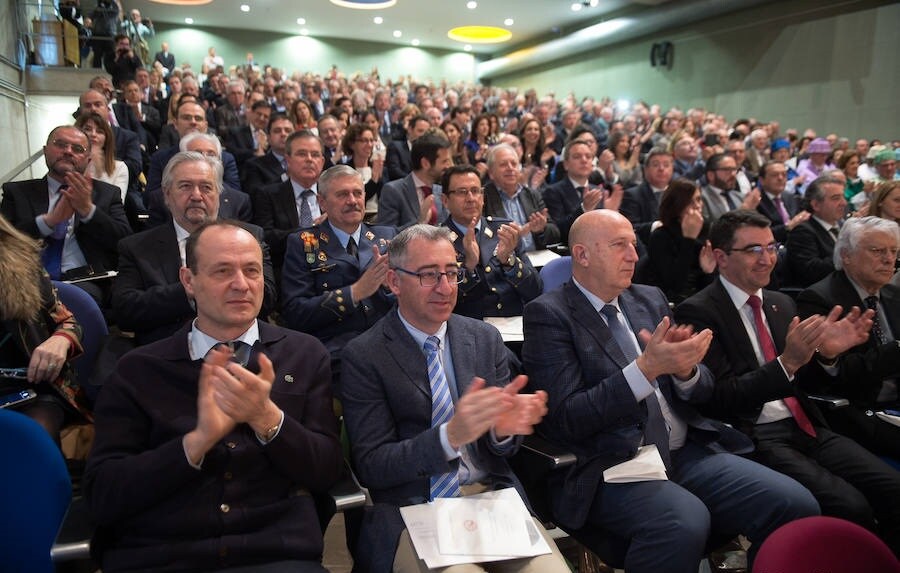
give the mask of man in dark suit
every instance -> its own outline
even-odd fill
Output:
[[[17,228],[35,239],[43,239],[45,246],[42,256],[44,265],[53,280],[66,280],[84,277],[90,274],[116,270],[118,266],[115,243],[132,232],[124,212],[118,187],[92,179],[85,171],[90,159],[90,144],[84,132],[72,126],[59,126],[52,130],[43,149],[46,163],[49,171],[46,178],[4,183],[0,213]],[[105,306],[107,290],[94,281],[76,283],[96,299],[101,306]]]
[[[320,222],[322,214],[318,199],[317,182],[322,171],[324,160],[322,141],[310,131],[294,131],[287,139],[285,145],[285,157],[288,177],[286,181],[262,187],[253,196],[255,214],[253,222],[265,230],[266,241],[270,246],[276,270],[280,271],[284,260],[287,238],[292,233],[301,228],[310,227]]]
[[[267,128],[267,136],[269,147],[264,155],[246,160],[240,172],[242,189],[249,195],[253,197],[261,187],[286,181],[288,177],[286,170],[285,144],[288,137],[294,130],[294,124],[285,114],[275,113],[270,118]]]
[[[875,323],[868,339],[841,356],[835,364],[817,362],[813,382],[815,391],[849,399],[851,406],[824,411],[826,418],[835,430],[850,437],[877,454],[900,460],[900,429],[872,414],[887,408],[900,409],[898,398],[898,381],[900,374],[900,345],[897,341],[900,330],[900,287],[890,284],[900,240],[897,225],[892,221],[874,217],[850,218],[841,230],[836,247],[836,271],[799,294],[797,304],[801,317],[824,313],[835,305],[841,305],[845,311],[853,307],[876,309]]]
[[[333,374],[339,371],[339,354],[348,341],[369,328],[391,308],[393,300],[383,287],[388,265],[386,251],[388,243],[395,233],[393,228],[367,225],[362,222],[365,212],[365,193],[361,175],[352,167],[341,165],[326,170],[318,179],[318,199],[322,213],[328,217],[324,222],[288,235],[282,283],[281,315],[288,327],[314,335],[324,343],[331,353]]]
[[[257,240],[245,230],[228,223],[212,223],[198,229],[186,242],[186,266],[179,271],[182,286],[197,306],[197,319],[170,337],[130,353],[118,363],[95,408],[95,423],[100,430],[85,472],[85,493],[91,515],[98,527],[92,545],[105,571],[145,568],[155,570],[214,570],[243,566],[257,571],[322,573],[323,535],[312,495],[324,493],[338,479],[343,465],[337,424],[333,414],[327,351],[314,338],[257,321],[264,290],[262,251]],[[182,181],[177,192],[199,193],[216,190],[193,180]]]
[[[386,183],[379,198],[377,222],[381,224],[402,229],[417,223],[437,224],[446,217],[440,196],[441,192],[440,181],[442,172],[453,164],[449,142],[444,136],[437,133],[429,133],[418,138],[412,147],[411,156],[413,171],[401,179]]]
[[[114,37],[115,47],[115,51],[107,54],[104,58],[103,64],[105,69],[112,77],[113,86],[118,87],[125,81],[134,79],[136,70],[143,66],[141,59],[134,53],[130,38],[123,34],[119,34]]]
[[[179,270],[185,262],[184,246],[189,236],[205,223],[228,218],[221,208],[221,162],[196,152],[177,154],[169,163],[163,178],[166,205],[172,216],[171,222],[144,231],[119,242],[118,246],[120,261],[119,274],[113,287],[112,300],[119,326],[124,330],[134,331],[137,344],[141,345],[168,337],[196,315],[179,279]],[[275,308],[277,300],[277,284],[263,237],[262,229],[248,224],[247,229],[253,233],[263,246],[264,296],[261,316],[265,317]]]
[[[844,216],[847,203],[843,193],[845,183],[836,177],[824,176],[816,179],[807,187],[804,198],[811,213],[810,219],[798,225],[788,233],[786,244],[788,268],[790,276],[789,281],[792,286],[806,287],[824,278],[834,270],[833,256],[834,246],[839,230],[839,225]]]
[[[673,159],[671,154],[663,148],[652,148],[645,158],[643,169],[644,179],[641,184],[625,190],[621,205],[620,212],[630,220],[640,241],[645,244],[649,244],[651,231],[660,225],[658,208],[662,194],[671,182],[673,175]]]
[[[515,435],[528,433],[545,412],[546,394],[519,395],[525,377],[510,381],[507,352],[497,330],[482,322],[452,314],[458,285],[465,273],[456,263],[456,255],[446,229],[416,224],[397,235],[390,244],[387,283],[398,300],[398,308],[348,344],[343,355],[341,397],[355,467],[362,482],[368,489],[375,504],[367,510],[361,529],[357,565],[373,573],[426,570],[411,546],[398,507],[481,491],[515,487],[524,498],[521,485],[504,458],[518,450],[519,440]],[[524,562],[515,571],[556,572],[567,570],[552,541],[548,540],[555,553]]]
[[[167,71],[167,75],[173,71],[174,71],[176,63],[175,56],[169,50],[169,46],[167,42],[162,42],[161,47],[161,51],[157,52],[154,57],[154,62],[159,62]]]
[[[756,209],[771,221],[771,229],[776,240],[782,244],[786,241],[788,232],[798,225],[808,220],[810,216],[809,211],[801,210],[795,195],[784,193],[787,177],[787,168],[783,162],[769,161],[758,167],[759,181],[761,189],[760,202]]]
[[[628,539],[625,569],[630,572],[696,572],[713,522],[717,534],[730,537],[742,532],[757,547],[775,528],[796,518],[818,514],[818,505],[808,491],[792,479],[733,454],[752,451],[752,442],[733,428],[701,416],[694,407],[709,400],[716,380],[701,362],[712,340],[712,333],[672,325],[667,300],[659,289],[630,283],[637,258],[633,225],[623,216],[607,209],[587,212],[574,223],[570,235],[574,280],[525,306],[523,361],[533,388],[547,390],[549,413],[541,427],[546,436],[577,454],[577,467],[551,478],[551,495],[555,520],[565,527],[599,529]],[[641,482],[623,464],[639,454],[669,478]],[[603,472],[614,467],[625,477],[623,483],[606,482]]]
[[[442,199],[449,215],[441,225],[450,229],[459,264],[467,271],[459,290],[459,298],[454,309],[457,314],[479,319],[489,316],[521,316],[524,304],[540,294],[542,286],[539,274],[519,248],[520,240],[520,227],[510,220],[482,216],[484,199],[477,169],[470,165],[459,165],[447,169],[442,176]]]
[[[226,103],[215,108],[214,115],[215,127],[218,133],[227,134],[230,129],[247,125],[248,122],[247,111],[245,104],[246,92],[246,87],[242,79],[230,80],[226,89]]]
[[[409,126],[406,132],[406,139],[389,141],[385,163],[389,181],[405,178],[415,168],[411,155],[411,150],[415,140],[422,136],[430,127],[430,122],[426,117],[420,115],[412,118],[409,122]]]
[[[139,136],[142,140],[142,144],[148,153],[152,153],[156,148],[162,126],[161,118],[157,109],[151,105],[141,101],[141,90],[137,82],[133,80],[128,80],[122,83],[123,102],[114,104],[114,111],[117,115],[124,112],[136,118],[139,128]]]
[[[714,283],[680,304],[675,315],[681,322],[713,331],[713,343],[703,362],[715,375],[716,385],[707,412],[747,433],[756,445],[754,459],[799,481],[817,498],[823,514],[843,518],[878,531],[895,552],[900,552],[900,473],[851,440],[830,430],[816,407],[801,390],[808,378],[803,369],[816,353],[821,361],[832,362],[844,351],[866,340],[872,313],[861,315],[858,308],[839,321],[836,317],[840,309],[827,309],[826,316],[814,314],[801,322],[795,318],[796,308],[790,296],[764,289],[774,268],[777,248],[767,219],[754,211],[738,210],[724,214],[708,233],[720,275]]]
[[[342,162],[341,144],[341,131],[336,118],[328,114],[326,114],[319,118],[317,125],[318,131],[318,135],[322,143],[324,150],[324,170]]]
[[[548,211],[540,193],[520,183],[521,165],[516,150],[508,144],[499,144],[490,149],[487,156],[487,163],[490,180],[484,188],[484,215],[496,218],[505,218],[513,221],[521,227],[519,248],[523,252],[546,249],[547,245],[557,243],[560,237],[559,228],[548,216]]]
[[[584,212],[599,208],[617,210],[622,199],[622,191],[611,193],[603,188],[589,185],[588,179],[593,169],[593,154],[588,143],[579,140],[569,143],[563,150],[563,160],[567,173],[566,178],[546,188],[542,195],[549,212],[549,218],[559,226],[561,243],[567,243],[569,230],[576,219]]]
[[[239,168],[250,158],[263,156],[268,147],[267,129],[271,112],[271,106],[265,101],[258,101],[253,104],[248,116],[247,124],[233,127],[226,130],[219,129],[224,136],[224,145],[234,156]]]

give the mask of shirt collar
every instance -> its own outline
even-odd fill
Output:
[[[298,182],[292,179],[290,179],[296,201],[297,200],[301,199],[303,191],[308,188],[305,188]],[[307,189],[309,190],[312,191],[317,196],[317,183],[315,183]]]
[[[443,322],[439,328],[433,335],[420,330],[404,319],[403,314],[398,310],[398,317],[400,318],[401,322],[415,341],[420,350],[423,350],[426,339],[431,336],[435,336],[439,339],[442,352],[445,347],[445,342],[447,327],[447,321]]]
[[[360,237],[361,233],[361,225],[358,226],[354,232],[349,234],[340,229],[336,228],[330,221],[328,223],[334,234],[338,239],[343,247],[346,249],[348,241],[351,236],[354,238],[355,243],[359,246]]]
[[[508,202],[516,201],[523,189],[523,187],[521,184],[517,184],[515,192],[510,196],[498,186],[497,189],[502,200]]]
[[[752,295],[747,293],[729,281],[724,276],[720,275],[719,277],[725,289],[736,309],[740,311]],[[762,301],[763,289],[759,289],[752,294],[758,296]]]
[[[433,189],[434,184],[428,184],[421,180],[415,173],[416,172],[411,172],[411,174],[416,190],[418,190],[422,187],[432,187]]]
[[[587,181],[583,184],[584,185],[580,184],[570,177],[568,179],[574,188],[577,189],[580,187],[585,188],[587,188],[589,184],[589,181]]]
[[[218,340],[201,331],[197,326],[197,321],[196,317],[192,323],[192,327],[189,333],[189,350],[191,359],[196,360],[203,359],[213,346],[221,342],[230,342],[223,340]],[[252,347],[259,339],[259,330],[258,323],[255,319],[249,329],[236,339],[245,343]]]
[[[812,215],[811,219],[817,222],[821,227],[830,232],[831,229],[839,226],[836,224],[831,224],[822,219],[815,215]]]
[[[181,226],[173,219],[172,221],[176,234],[176,240],[180,243],[186,240],[190,235],[188,231]]]
[[[572,278],[573,283],[585,296],[596,312],[600,312],[603,307],[608,305],[612,305],[621,310],[618,300],[618,295],[608,302],[603,301],[602,299],[594,294],[585,287],[579,283],[576,279]]]
[[[460,226],[451,216],[450,219],[451,224],[455,227],[459,234],[464,236],[468,230],[468,226]],[[479,232],[482,225],[482,220],[480,217],[475,227],[476,233]]]

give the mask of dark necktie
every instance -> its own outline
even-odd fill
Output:
[[[231,361],[246,367],[249,362],[250,355],[252,347],[245,342],[238,340],[217,343],[210,349],[229,348],[232,352]]]
[[[871,329],[871,334],[878,344],[884,344],[888,342],[887,338],[881,325],[879,320],[878,309],[879,300],[878,297],[873,295],[873,296],[866,297],[865,301],[867,308],[873,310],[875,313],[873,317],[873,323]]]
[[[729,191],[725,190],[720,192],[722,197],[726,202],[730,210],[735,210],[737,206],[736,205],[733,199],[730,195]]]
[[[837,226],[831,226],[833,227],[829,228],[829,232],[832,236],[835,241],[837,241],[839,234],[839,230]]]
[[[42,262],[51,279],[56,280],[60,280],[62,273],[61,268],[63,251],[69,223],[69,219],[59,223],[53,227],[53,232],[44,239],[45,247],[42,253]],[[62,184],[59,188],[59,201],[65,200],[65,197],[61,196],[62,191],[69,187]]]
[[[764,358],[767,363],[777,359],[777,352],[776,348],[763,319],[762,310],[762,301],[757,295],[751,295],[746,303],[751,306],[753,312],[754,324],[758,339]],[[812,437],[816,437],[816,432],[811,422],[796,397],[792,396],[782,398],[785,404],[793,416],[800,429]]]
[[[358,251],[358,247],[356,242],[352,236],[350,236],[347,243],[346,250],[348,254],[358,260],[359,258]]]
[[[302,191],[300,201],[299,222],[301,228],[311,227],[313,224],[313,218],[311,208],[308,201],[310,196],[314,194],[311,190],[305,189],[307,190]]]
[[[668,440],[668,431],[655,390],[644,399],[648,413],[648,417],[644,431],[644,443],[652,443],[656,445],[662,459],[668,468],[670,464],[670,458]],[[609,330],[629,364],[639,356],[631,335],[618,319],[619,310],[616,306],[608,304],[601,308],[600,312],[606,317]]]
[[[575,188],[579,200],[582,200],[585,188],[584,186],[580,186]]]

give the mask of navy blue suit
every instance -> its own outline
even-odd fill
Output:
[[[790,276],[789,282],[791,286],[806,287],[824,278],[834,271],[833,255],[835,239],[818,221],[810,219],[798,225],[787,234],[786,248],[788,265]]]
[[[645,400],[637,401],[621,370],[629,364],[603,319],[572,281],[532,301],[525,309],[523,359],[532,387],[547,391],[549,412],[540,428],[547,437],[574,452],[579,460],[573,468],[551,477],[551,495],[555,519],[565,527],[591,527],[613,532],[631,541],[624,566],[629,572],[660,571],[696,571],[709,531],[711,519],[718,532],[745,533],[754,543],[761,542],[769,533],[790,519],[817,513],[818,506],[808,492],[792,480],[747,460],[726,453],[748,453],[753,445],[747,437],[721,423],[699,415],[693,405],[709,399],[714,387],[713,375],[700,364],[697,384],[682,397],[670,375],[656,379],[672,410],[688,427],[685,445],[671,453],[669,480],[618,484],[603,483],[603,470],[632,458],[644,440],[644,428],[649,418]],[[618,294],[619,305],[635,333],[645,329],[652,332],[663,316],[669,315],[667,300],[658,288],[634,285]]]

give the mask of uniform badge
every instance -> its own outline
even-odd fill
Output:
[[[374,239],[374,235],[371,231],[367,231],[365,235],[366,239],[370,241],[371,241]]]
[[[294,381],[294,379],[292,375],[289,374],[284,376],[284,381],[288,383],[293,383]]]
[[[319,236],[319,239],[324,243],[328,243],[328,235],[323,231],[322,231]]]
[[[306,254],[306,260],[308,264],[313,264],[315,261],[315,255],[311,252]]]
[[[321,251],[318,254],[318,260],[322,262],[324,262],[327,260],[327,256],[325,252]]]
[[[483,232],[488,238],[492,238],[493,236],[493,232],[491,228],[486,226],[485,227],[483,231]]]
[[[305,253],[311,253],[318,248],[318,242],[312,232],[304,231],[300,233],[300,238],[303,243]]]

